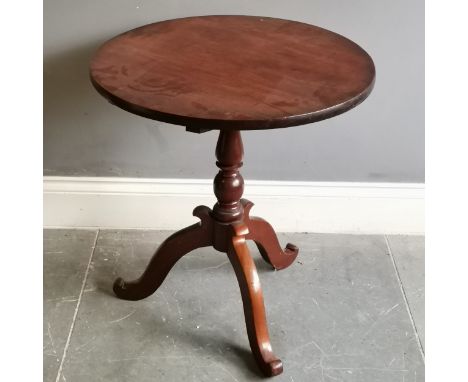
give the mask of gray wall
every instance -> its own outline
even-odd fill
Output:
[[[374,59],[377,71],[377,82],[373,93],[363,104],[343,115],[315,124],[276,130],[244,133],[245,158],[244,177],[249,179],[382,182],[424,182],[424,0],[418,0],[341,0],[236,0],[174,0],[170,1],[150,0],[44,0],[44,175],[211,178],[217,170],[214,164],[214,149],[217,136],[216,131],[200,135],[185,132],[184,127],[165,124],[132,115],[109,104],[95,92],[88,80],[88,63],[93,52],[102,42],[123,31],[155,21],[193,15],[220,14],[242,14],[272,16],[311,23],[340,33],[360,44]]]

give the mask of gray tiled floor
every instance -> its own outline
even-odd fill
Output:
[[[388,239],[389,247],[393,255],[398,274],[401,279],[404,289],[405,295],[408,301],[410,309],[423,350],[424,348],[424,297],[425,299],[424,286],[425,269],[424,262],[424,237],[398,236],[390,236]]]
[[[158,291],[146,300],[134,302],[118,300],[111,293],[112,280],[118,275],[128,278],[139,276],[157,246],[168,236],[168,232],[146,231],[99,231],[59,230],[46,230],[44,239],[44,381],[95,381],[251,381],[262,380],[251,357],[244,324],[241,300],[234,274],[225,255],[210,249],[198,250],[180,260]],[[263,287],[272,344],[275,352],[283,361],[285,372],[274,381],[346,381],[353,382],[424,381],[424,364],[421,346],[424,338],[424,241],[423,237],[330,235],[318,234],[288,234],[279,236],[283,243],[290,241],[301,247],[298,261],[289,268],[278,272],[272,271],[251,246]]]

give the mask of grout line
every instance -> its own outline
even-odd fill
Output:
[[[406,293],[404,289],[398,269],[388,240],[387,235],[384,235],[385,240],[388,251],[394,268],[405,304],[412,326],[416,336],[418,347],[422,357],[423,362],[425,362],[425,355],[420,338],[415,323],[408,301]]]
[[[75,309],[72,321],[64,349],[61,360],[57,375],[55,382],[59,382],[61,376],[64,363],[74,328],[78,312],[86,284],[88,276],[91,263],[94,255],[97,242],[100,231],[98,228],[94,241],[94,242],[85,273],[77,303]]]

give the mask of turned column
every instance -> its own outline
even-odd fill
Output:
[[[231,223],[243,220],[243,206],[240,200],[242,196],[244,187],[244,181],[242,176],[238,170],[242,167],[243,151],[243,146],[240,131],[236,130],[228,131],[220,130],[216,150],[217,166],[220,170],[214,179],[214,193],[218,202],[214,205],[212,215],[215,220],[221,223]]]

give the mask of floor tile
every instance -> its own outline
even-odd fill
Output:
[[[44,382],[55,381],[58,370],[72,321],[85,273],[96,235],[96,231],[76,230],[49,230],[44,230],[43,288],[44,298],[43,306],[44,310],[43,318],[44,332],[43,344],[44,364]]]
[[[388,236],[389,245],[391,249],[408,302],[422,346],[424,349],[425,329],[425,240],[424,236]]]
[[[115,277],[134,278],[143,271],[154,249],[168,236],[167,232],[143,231],[101,231],[80,309],[63,371],[63,381],[252,381],[262,380],[252,359],[245,330],[241,299],[234,273],[225,255],[208,248],[195,251],[178,262],[161,287],[154,295],[142,301],[122,301],[112,296],[111,286]],[[282,271],[272,271],[252,248],[263,286],[271,339],[274,351],[283,361],[285,372],[274,381],[334,381],[365,382],[424,381],[424,368],[415,336],[383,236],[373,236],[289,234],[279,236],[283,242],[289,241],[300,246],[300,254],[295,264]]]

